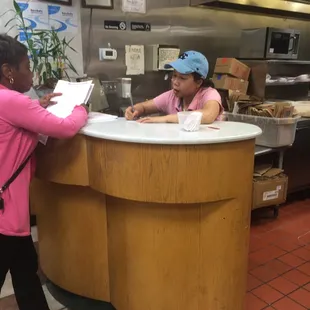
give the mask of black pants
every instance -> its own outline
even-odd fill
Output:
[[[19,309],[22,310],[49,310],[39,278],[37,274],[38,266],[38,262],[37,255],[31,236],[25,237],[19,237],[5,236],[0,234],[0,292],[4,283],[7,272],[10,271],[14,290]]]

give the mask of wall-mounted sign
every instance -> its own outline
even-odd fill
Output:
[[[127,25],[125,21],[119,21],[105,20],[104,23],[104,28],[108,30],[119,30],[123,31],[127,29]]]
[[[149,23],[135,22],[131,22],[131,30],[134,31],[151,31],[151,24]]]
[[[122,0],[122,8],[123,12],[137,13],[144,14],[146,13],[146,0]]]
[[[113,9],[113,0],[82,0],[82,7],[87,8],[104,9]]]

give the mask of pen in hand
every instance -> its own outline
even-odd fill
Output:
[[[129,96],[131,107],[131,112],[134,113],[135,111],[134,105],[133,102],[132,96],[130,93],[130,98]],[[137,120],[137,117],[134,117],[133,120]]]
[[[132,114],[135,110],[133,102],[132,95],[131,94],[129,98],[130,100],[131,108]]]

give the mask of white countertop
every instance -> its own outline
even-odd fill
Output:
[[[89,136],[97,138],[118,141],[133,143],[160,144],[173,144],[177,145],[186,144],[207,144],[224,143],[252,139],[260,135],[262,132],[260,128],[251,124],[232,122],[216,122],[209,126],[219,127],[219,130],[208,128],[208,125],[202,125],[198,132],[184,132],[179,124],[145,124],[132,121],[128,121],[123,118],[120,118],[115,120],[106,122],[90,124],[84,127],[80,133]]]

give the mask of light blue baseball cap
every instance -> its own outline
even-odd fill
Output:
[[[177,71],[182,74],[190,74],[195,72],[199,74],[203,79],[206,79],[208,74],[209,68],[209,64],[207,58],[202,54],[196,51],[187,51],[180,55],[178,59],[175,61],[165,65],[165,69],[173,68]]]

